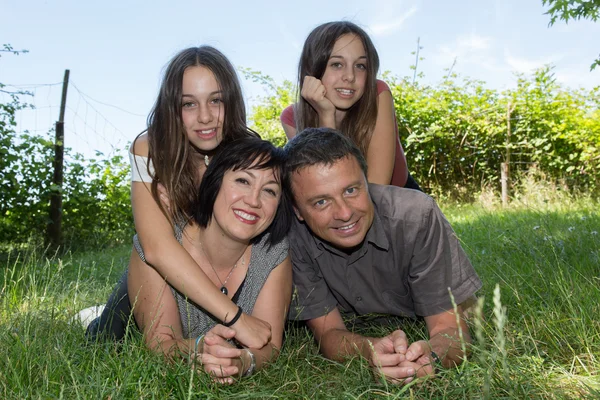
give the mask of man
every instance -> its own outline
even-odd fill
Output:
[[[368,359],[376,372],[392,382],[407,383],[416,377],[435,374],[436,367],[449,367],[459,364],[464,356],[460,340],[470,341],[468,329],[462,317],[464,301],[472,300],[481,283],[451,227],[431,197],[415,190],[366,183],[367,168],[365,159],[348,138],[329,128],[311,128],[303,131],[285,146],[289,159],[286,177],[294,196],[294,207],[297,219],[290,234],[290,241],[294,278],[294,300],[289,314],[293,319],[306,320],[320,346],[320,350],[328,359],[341,360],[354,355],[361,355]],[[403,330],[396,330],[381,338],[366,337],[347,330],[341,313],[360,315],[375,313],[406,317],[424,317],[430,339],[410,342]],[[458,305],[455,313],[453,301]]]

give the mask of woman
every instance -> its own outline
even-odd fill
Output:
[[[305,41],[298,68],[299,102],[284,109],[280,117],[286,135],[291,139],[297,132],[310,127],[327,127],[339,130],[353,140],[366,158],[368,166],[368,181],[374,183],[420,189],[416,182],[409,175],[405,156],[399,140],[393,101],[390,90],[386,83],[376,79],[379,66],[379,57],[371,40],[364,30],[351,22],[343,21],[336,21],[320,25],[311,32]]]
[[[266,141],[254,138],[245,138],[222,144],[223,149],[213,157],[205,173],[193,206],[193,221],[176,224],[176,239],[210,280],[212,286],[235,303],[238,310],[222,319],[211,314],[178,291],[153,268],[145,263],[145,254],[136,236],[134,242],[136,252],[132,253],[128,278],[129,297],[137,326],[143,331],[146,345],[173,358],[183,354],[199,362],[205,372],[222,382],[231,383],[236,376],[248,376],[276,357],[282,344],[284,323],[291,296],[291,268],[286,237],[293,216],[287,193],[282,187],[283,168],[285,160],[284,152]],[[269,324],[272,332],[269,342],[260,348],[239,348],[231,344],[236,332],[231,328],[243,312]],[[178,284],[185,288],[187,282],[183,281]]]

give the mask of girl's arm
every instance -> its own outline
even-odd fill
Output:
[[[390,91],[384,90],[378,96],[378,111],[376,123],[366,156],[368,168],[368,182],[386,185],[390,184],[394,168],[395,162],[401,163],[399,169],[403,178],[402,180],[405,184],[408,174],[406,160],[401,145],[399,146],[400,152],[399,156],[396,155],[396,147],[399,139],[396,126],[396,122],[392,97]]]
[[[171,224],[161,211],[151,194],[150,183],[142,182],[132,182],[132,190],[131,195],[135,226],[140,243],[144,251],[146,260],[162,278],[166,279],[172,286],[213,315],[225,322],[231,319],[236,314],[238,307],[226,296],[219,291],[185,249],[176,241]],[[245,346],[262,347],[269,341],[271,333],[269,324],[243,313],[240,318],[232,327],[236,332],[236,339]],[[137,140],[133,149],[135,154],[147,157],[148,151],[147,137],[143,136]],[[130,267],[136,272],[135,277],[144,277],[143,271],[147,272],[147,265],[140,260],[140,263],[132,263]],[[140,281],[135,278],[129,283],[130,287],[140,287]],[[145,165],[138,167],[146,169]]]

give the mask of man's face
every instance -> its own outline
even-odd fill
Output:
[[[319,164],[303,168],[293,174],[291,183],[296,205],[295,210],[297,216],[301,221],[305,221],[315,235],[340,249],[350,249],[362,243],[372,223],[374,215],[374,208],[368,192],[367,180],[357,160],[352,156],[348,156],[329,166]]]

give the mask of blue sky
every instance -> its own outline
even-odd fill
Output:
[[[272,76],[276,81],[295,80],[298,59],[304,39],[315,26],[326,21],[345,19],[361,25],[372,37],[381,58],[381,70],[400,76],[410,75],[418,37],[422,47],[419,68],[425,75],[425,82],[433,84],[439,81],[456,59],[453,72],[486,81],[491,88],[502,89],[515,86],[515,72],[526,73],[549,62],[555,65],[555,77],[566,86],[591,88],[600,84],[600,68],[590,73],[589,66],[600,52],[600,23],[577,21],[548,27],[549,18],[540,0],[436,1],[370,0],[308,0],[295,2],[258,0],[244,1],[173,1],[105,0],[96,2],[68,0],[26,1],[0,0],[0,44],[9,43],[16,49],[28,49],[30,53],[14,56],[3,53],[0,59],[0,82],[12,85],[61,83],[65,68],[70,69],[72,82],[85,96],[69,88],[67,115],[67,145],[87,155],[94,149],[106,152],[113,148],[121,148],[145,127],[145,119],[155,99],[163,67],[179,49],[209,43],[224,52],[236,66],[250,68]],[[34,88],[36,110],[18,115],[19,130],[41,131],[49,129],[57,118],[60,99],[60,85]],[[251,104],[265,92],[258,85],[242,80],[247,103]]]

